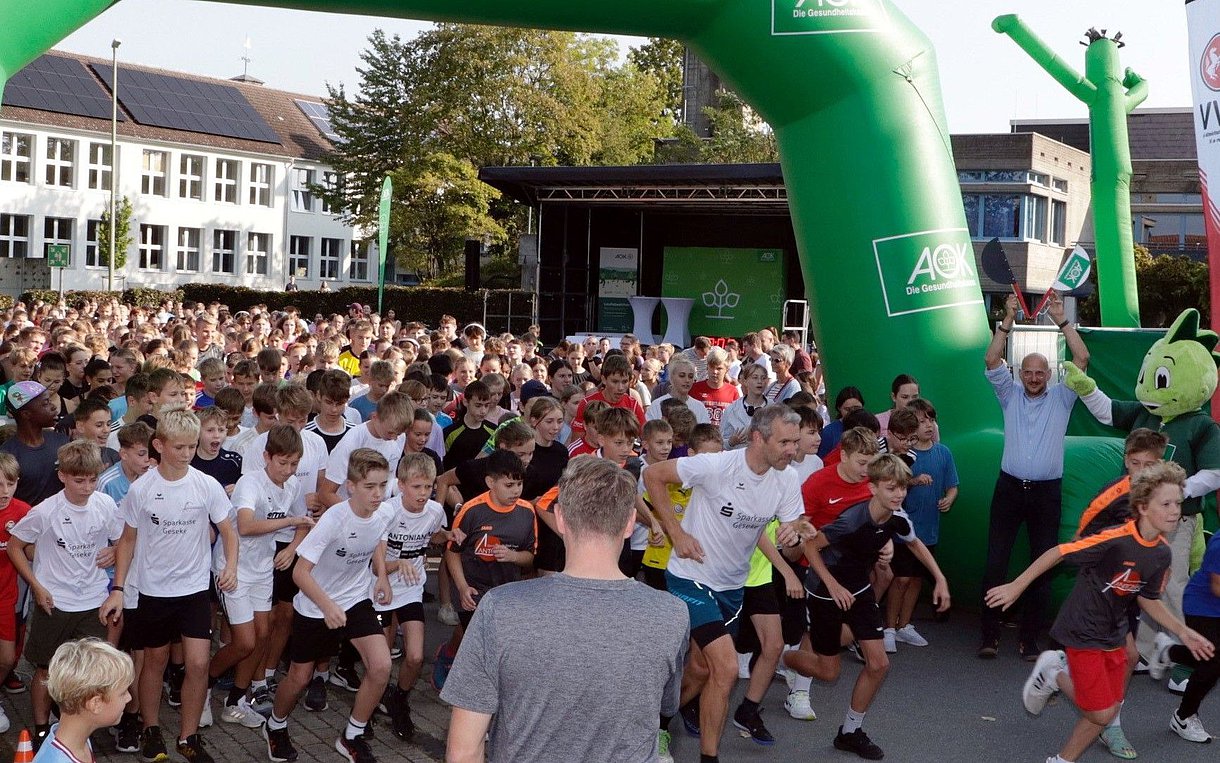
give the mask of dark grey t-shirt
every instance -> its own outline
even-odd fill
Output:
[[[490,763],[513,762],[554,763],[643,763],[656,761],[657,716],[677,714],[683,662],[689,637],[689,617],[684,603],[669,594],[654,590],[635,580],[589,580],[560,574],[502,585],[488,592],[480,602],[440,696],[447,704],[493,716],[489,749]]]
[[[41,446],[34,448],[21,443],[15,434],[0,445],[0,449],[13,455],[17,460],[20,467],[20,475],[15,494],[16,498],[34,506],[50,497],[63,489],[63,485],[58,477],[56,467],[58,449],[70,441],[65,435],[49,430],[43,432],[44,442]]]

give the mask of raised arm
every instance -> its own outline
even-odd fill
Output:
[[[1082,371],[1086,371],[1090,357],[1089,352],[1074,324],[1067,321],[1062,298],[1057,291],[1052,290],[1048,302],[1047,312],[1063,334],[1074,364]]]
[[[1005,300],[1004,315],[987,348],[985,355],[985,362],[987,370],[994,370],[1004,363],[1006,345],[1015,319],[1015,315],[1019,306],[1016,294],[1009,294]]]

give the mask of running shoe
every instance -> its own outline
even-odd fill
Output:
[[[274,693],[270,686],[260,686],[253,691],[250,703],[250,705],[255,711],[265,718],[269,717],[274,704]]]
[[[402,637],[400,635],[396,637],[390,650],[390,655],[393,662],[401,658],[403,654]]]
[[[226,723],[237,723],[248,728],[259,728],[265,721],[264,717],[256,711],[246,698],[242,697],[235,705],[227,705],[222,709],[221,720]]]
[[[273,763],[290,763],[297,760],[298,754],[291,742],[287,728],[276,730],[270,730],[265,724],[261,729],[267,746],[269,760]]]
[[[1212,737],[1204,728],[1197,714],[1184,720],[1179,718],[1176,711],[1171,716],[1170,728],[1185,740],[1200,743],[1211,743]]]
[[[698,698],[681,707],[679,711],[682,721],[688,735],[698,738],[701,733]]]
[[[850,733],[844,733],[840,725],[838,733],[835,738],[833,744],[836,749],[855,753],[859,757],[870,760],[879,760],[884,757],[884,753],[868,736],[862,727]]]
[[[454,662],[455,654],[449,650],[447,643],[442,643],[438,648],[435,654],[434,663],[431,679],[432,686],[439,692],[443,687]]]
[[[351,763],[376,763],[376,759],[362,735],[353,739],[347,739],[345,735],[339,737],[335,744],[335,749]]]
[[[0,707],[0,733],[7,732],[11,726],[10,720],[4,711],[2,707]]]
[[[1121,726],[1111,726],[1105,728],[1100,735],[1100,739],[1107,747],[1111,755],[1120,759],[1129,760],[1137,758],[1138,754],[1126,737]]]
[[[3,689],[5,693],[12,695],[24,693],[28,690],[26,683],[14,672],[10,672],[3,682]]]
[[[1021,659],[1028,662],[1036,662],[1044,651],[1039,646],[1036,641],[1021,641],[1018,648]]]
[[[328,706],[325,677],[320,676],[315,676],[310,682],[306,690],[305,705],[307,710],[314,712],[320,712],[326,710]]]
[[[214,763],[214,758],[206,751],[202,738],[197,734],[192,734],[184,740],[178,741],[176,747],[177,753],[189,763]]]
[[[741,679],[748,679],[750,676],[750,662],[753,655],[749,653],[743,654],[738,652],[737,656],[738,668],[738,677]]]
[[[853,641],[847,648],[856,661],[862,664],[866,664],[866,661],[864,657],[858,641]]]
[[[993,659],[997,657],[999,649],[999,639],[992,637],[984,637],[976,655],[982,659]]]
[[[658,731],[657,740],[657,753],[658,763],[674,763],[674,760],[669,750],[672,739],[669,731],[663,729]]]
[[[440,623],[449,626],[457,626],[460,621],[457,613],[455,609],[451,604],[441,606],[438,610],[438,619]]]
[[[1022,692],[1023,705],[1028,712],[1035,716],[1040,714],[1050,698],[1058,688],[1055,679],[1062,668],[1062,656],[1060,652],[1047,650],[1043,652],[1038,658],[1030,675],[1025,682]]]
[[[913,625],[909,623],[894,632],[894,637],[897,642],[903,643],[911,646],[922,647],[928,646],[929,642],[915,629]]]
[[[1176,643],[1172,637],[1163,632],[1158,632],[1155,637],[1152,657],[1148,663],[1148,672],[1150,677],[1155,680],[1162,680],[1174,663],[1169,659],[1169,650]]]
[[[361,684],[361,679],[354,666],[337,664],[330,670],[329,679],[330,683],[353,693],[357,692]]]
[[[415,725],[410,714],[410,706],[404,693],[399,692],[394,702],[393,711],[390,713],[392,732],[397,738],[403,741],[411,741],[415,731]]]
[[[883,632],[883,646],[886,653],[892,654],[897,652],[896,642],[897,644],[896,630],[892,628],[885,628]]]
[[[129,753],[139,752],[141,748],[141,723],[139,714],[124,712],[118,724],[110,729],[115,741],[115,747],[118,752]]]
[[[817,716],[810,703],[808,691],[791,691],[787,696],[784,705],[785,709],[792,718],[799,720],[816,720]]]
[[[210,692],[205,692],[204,702],[198,726],[200,728],[206,728],[211,727],[214,723],[214,719],[211,704],[211,697]]]
[[[140,754],[141,760],[145,763],[161,763],[169,760],[168,752],[159,727],[153,726],[144,729],[141,735]]]
[[[761,707],[751,713],[745,712],[744,707],[739,706],[733,716],[733,724],[739,731],[743,738],[750,738],[759,745],[768,746],[775,744],[775,738],[764,725],[761,716]]]
[[[34,752],[37,753],[41,748],[43,744],[50,735],[50,726],[45,726],[41,728],[36,726],[32,739],[32,744]]]
[[[376,710],[381,713],[388,716],[392,714],[398,700],[399,692],[397,685],[391,684],[386,687],[378,703]]]

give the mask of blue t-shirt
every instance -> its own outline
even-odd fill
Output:
[[[104,493],[113,499],[117,504],[121,502],[129,490],[131,484],[124,471],[121,463],[116,463],[99,474],[96,490]]]
[[[373,402],[369,399],[367,394],[349,400],[349,406],[360,413],[363,422],[368,422],[376,408],[377,404]]]
[[[60,744],[56,737],[58,722],[50,728],[47,741],[43,744],[34,758],[34,763],[90,763],[93,758],[92,754],[88,760],[83,761],[72,754],[68,748]],[[88,743],[91,754],[92,752],[92,745],[90,740]]]
[[[940,443],[934,443],[927,451],[913,448],[909,452],[915,459],[911,469],[913,476],[930,475],[933,480],[931,485],[910,486],[903,506],[911,519],[919,539],[927,545],[938,544],[940,513],[937,503],[949,488],[958,486],[959,480],[952,454],[947,447]]]
[[[128,410],[127,400],[125,395],[120,395],[109,401],[109,406],[111,413],[111,423],[116,422],[121,420]]]
[[[1216,533],[1212,538],[1207,547],[1201,567],[1188,581],[1183,594],[1183,610],[1185,614],[1205,617],[1220,618],[1220,597],[1215,596],[1211,587],[1211,575],[1220,575],[1220,533]]]
[[[827,424],[823,429],[820,443],[817,454],[819,457],[824,459],[838,444],[842,436],[844,429],[843,421],[840,419],[835,419]]]

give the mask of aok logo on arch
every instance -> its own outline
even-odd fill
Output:
[[[981,294],[969,232],[964,227],[926,231],[878,239],[872,241],[887,313],[891,317],[982,302]]]

